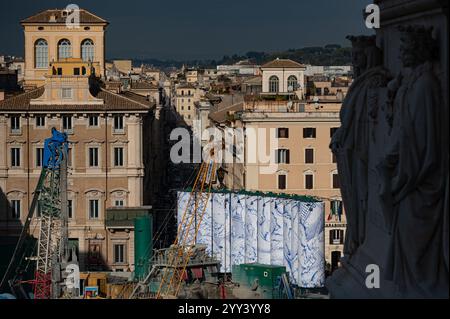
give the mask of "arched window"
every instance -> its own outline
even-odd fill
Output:
[[[47,41],[43,39],[40,39],[35,42],[35,67],[38,68],[48,68],[48,45]]]
[[[288,81],[288,88],[291,87],[292,87],[293,92],[294,91],[296,91],[298,87],[298,82],[297,77],[296,77],[292,75],[293,76],[289,76]]]
[[[84,61],[88,62],[93,62],[94,60],[94,53],[95,55],[94,47],[94,43],[92,40],[88,39],[85,40],[81,42],[81,56],[83,60]]]
[[[59,41],[58,46],[58,58],[61,59],[68,58],[72,57],[72,50],[70,41],[66,39],[63,39]]]
[[[278,93],[279,91],[279,78],[276,76],[271,76],[269,80],[269,92],[274,93]]]

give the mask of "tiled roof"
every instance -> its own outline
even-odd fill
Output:
[[[147,82],[132,82],[131,87],[131,89],[137,89],[135,90],[146,89],[158,89],[158,86],[155,85],[151,83]]]
[[[277,59],[263,65],[262,68],[304,68],[305,66],[292,60],[288,59]]]
[[[138,94],[134,93],[130,91],[124,91],[119,95],[125,97],[139,103],[147,105],[147,104],[152,103],[146,98],[148,97]]]
[[[256,76],[258,77],[255,77],[248,79],[242,82],[245,84],[250,85],[262,85],[262,77],[260,76]]]
[[[30,102],[31,99],[35,99],[38,98],[43,95],[44,91],[44,87],[40,87],[40,88],[20,94],[8,99],[1,101],[0,102],[0,110],[4,111],[5,110],[27,110],[29,106]]]
[[[91,105],[87,104],[65,105],[30,105],[30,100],[35,99],[43,95],[46,87],[40,87],[40,88],[24,93],[3,101],[0,101],[0,111],[33,111],[37,112],[42,111],[121,111],[149,111],[155,104],[135,94],[133,95],[116,94],[103,89],[100,89],[95,92],[91,90],[91,94],[95,97],[104,100],[104,105]]]
[[[193,89],[197,88],[193,85],[189,83],[182,83],[184,84],[179,84],[181,85],[177,86],[177,89]]]
[[[44,11],[29,17],[20,22],[24,24],[29,23],[66,23],[66,17],[63,17],[63,9],[54,9],[52,10],[46,10]],[[90,24],[101,23],[108,23],[107,21],[83,9],[80,9],[80,23]],[[50,18],[52,15],[56,17],[56,22],[50,22]]]
[[[227,121],[229,112],[238,112],[243,110],[244,108],[244,104],[245,103],[241,102],[240,103],[234,104],[227,107],[223,107],[212,113],[210,113],[209,118],[215,122],[218,123],[222,123]]]
[[[208,91],[205,95],[205,98],[213,102],[219,103],[223,100],[222,99],[220,96],[217,96],[209,92]]]

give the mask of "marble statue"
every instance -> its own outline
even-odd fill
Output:
[[[393,97],[393,116],[392,129],[386,150],[377,168],[380,178],[380,193],[384,216],[390,233],[389,251],[385,267],[385,279],[393,282],[402,296],[417,298],[444,297],[448,296],[448,268],[445,262],[444,242],[444,205],[446,174],[443,150],[443,127],[441,119],[444,112],[440,89],[440,83],[434,74],[432,64],[436,50],[436,45],[432,35],[432,29],[421,26],[398,27],[402,35],[400,51],[403,69],[391,87],[398,88]]]
[[[370,135],[369,128],[369,116],[376,113],[376,103],[371,103],[371,96],[373,89],[387,85],[389,74],[382,66],[382,55],[375,42],[375,36],[350,36],[346,38],[352,41],[352,60],[355,79],[347,94],[342,106],[340,115],[341,121],[341,126],[333,136],[330,147],[336,156],[342,195],[347,221],[347,227],[344,251],[344,255],[351,256],[364,241],[367,210],[368,186],[368,148]]]

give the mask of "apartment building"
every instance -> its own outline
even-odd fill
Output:
[[[180,121],[185,123],[191,127],[196,116],[196,110],[195,103],[200,101],[201,96],[203,95],[203,91],[199,89],[195,86],[187,83],[188,84],[181,84],[176,87],[175,106],[177,112],[180,118]]]

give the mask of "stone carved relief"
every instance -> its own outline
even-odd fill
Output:
[[[448,298],[449,214],[448,136],[448,69],[448,1],[394,0],[378,0],[383,20],[380,30],[376,30],[377,42],[384,49],[384,66],[397,76],[384,87],[378,88],[379,101],[371,101],[371,93],[365,104],[373,138],[368,140],[369,156],[368,218],[364,221],[366,225],[365,240],[359,248],[341,259],[341,266],[327,279],[327,287],[332,298]],[[373,263],[380,267],[380,289],[369,289],[364,281],[367,277],[366,267]],[[361,127],[356,119],[347,123],[343,122],[343,127]],[[353,95],[363,94],[365,88],[353,85]],[[354,175],[358,172],[353,164],[345,168]],[[352,189],[350,183],[342,186],[342,193]],[[364,179],[359,178],[356,182],[365,187]],[[361,210],[351,210],[350,214],[357,212],[359,217]],[[348,159],[352,159],[352,152],[347,152]],[[356,68],[356,75],[362,76],[360,70]],[[339,174],[343,174],[338,162]]]
[[[444,112],[439,81],[433,72],[432,63],[436,46],[432,36],[432,29],[421,26],[409,26],[398,28],[402,34],[400,51],[403,67],[401,74],[389,85],[392,104],[392,130],[386,152],[377,168],[380,178],[380,194],[386,223],[391,235],[385,270],[387,280],[393,281],[398,288],[401,295],[411,297],[448,297],[448,269],[445,264],[444,252],[445,246],[443,239],[444,217],[445,169],[442,139],[442,116]]]
[[[347,220],[347,228],[344,251],[344,255],[352,255],[360,245],[364,242],[368,192],[368,149],[370,132],[369,131],[369,115],[376,116],[378,105],[375,89],[386,85],[390,74],[381,66],[382,60],[382,54],[375,42],[375,36],[350,36],[346,38],[352,41],[352,57],[355,79],[343,103],[340,114],[341,126],[333,136],[330,147],[336,156],[339,173],[342,194]]]

